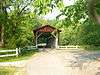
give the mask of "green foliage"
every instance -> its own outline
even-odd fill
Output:
[[[48,24],[52,25],[57,28],[63,31],[61,33],[60,36],[60,44],[63,45],[96,45],[94,46],[100,45],[100,38],[99,40],[100,34],[100,27],[95,24],[88,16],[88,13],[87,0],[76,0],[75,3],[75,4],[68,6],[64,6],[62,0],[5,0],[0,3],[0,26],[1,24],[4,28],[4,39],[5,47],[9,48],[22,47],[26,46],[27,45],[32,45],[36,42],[32,42],[34,41],[33,30],[34,29],[42,25]],[[56,18],[56,20],[46,20],[39,18],[42,16],[50,12],[52,12],[52,8],[53,10],[54,8],[58,8],[61,12]],[[96,2],[98,3],[95,5],[97,13],[99,14],[99,10],[100,2]],[[65,19],[61,20],[60,19],[61,16],[65,16]]]
[[[100,38],[100,34],[99,31],[100,33],[99,27],[100,29],[100,26],[95,25],[91,24],[91,25],[86,24],[83,29],[83,26],[81,31],[82,35],[81,37],[80,37],[84,45],[85,44],[99,46],[100,45],[100,41],[99,36]]]
[[[28,45],[33,45],[34,43],[33,29],[36,28],[42,24],[43,24],[44,20],[40,19],[39,19],[38,15],[45,14],[49,12],[49,11],[53,11],[51,10],[56,7],[60,8],[61,6],[63,7],[62,1],[60,0],[7,0],[5,1],[6,0],[0,2],[0,26],[1,24],[4,28],[4,32],[3,30],[4,35],[3,40],[4,38],[4,46],[8,48],[12,48],[21,47]]]
[[[81,45],[81,49],[82,48],[89,51],[96,51],[94,50],[99,51],[100,50],[100,46],[88,45]]]
[[[65,8],[61,10],[62,13],[56,17],[58,18],[63,15],[65,16],[64,24],[69,26],[70,25],[74,24],[74,25],[81,22],[82,18],[84,21],[87,20],[87,3],[86,5],[87,1],[81,0],[77,0],[74,5],[63,7]]]
[[[60,23],[62,22],[61,30],[62,30],[60,38],[60,44],[63,45],[91,45],[98,46],[100,45],[100,41],[99,39],[100,35],[99,31],[100,33],[99,27],[100,29],[100,26],[98,26],[94,23],[93,22],[88,16],[87,1],[85,0],[77,0],[74,5],[64,7],[64,9],[60,11],[62,11],[62,13],[56,17],[58,18],[63,15],[65,15],[66,18],[64,20],[60,21]],[[60,25],[58,22],[56,25],[58,24]]]
[[[63,8],[63,1],[61,0],[35,0],[33,3],[34,8],[35,6],[34,12],[39,15],[44,14],[45,14],[51,11],[51,13],[53,8],[58,8],[56,7],[61,8]]]
[[[32,17],[33,18],[30,18],[31,14],[30,12],[30,15],[23,16],[21,17],[17,20],[15,19],[19,17],[15,16],[15,18],[11,17],[12,22],[11,20],[12,26],[10,25],[9,27],[5,27],[6,31],[5,32],[5,40],[6,38],[5,42],[5,46],[9,48],[22,47],[26,45],[32,45],[33,41],[32,43],[33,39],[33,28],[34,28],[39,25],[40,25],[36,18]],[[17,24],[17,25],[14,24],[18,23]]]

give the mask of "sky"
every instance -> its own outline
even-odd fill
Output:
[[[60,14],[60,13],[59,9],[55,8],[54,8],[52,12],[51,14],[51,12],[44,16],[44,19],[48,19],[51,20],[56,18],[56,16]],[[69,6],[74,4],[74,0],[63,0],[64,7],[65,6]],[[59,18],[63,19],[65,17],[63,16]]]

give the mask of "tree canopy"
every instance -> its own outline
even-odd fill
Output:
[[[33,33],[33,29],[38,27],[44,24],[49,24],[62,30],[60,40],[60,44],[63,45],[100,45],[100,34],[99,25],[96,25],[95,21],[99,22],[96,15],[95,16],[95,11],[99,16],[100,12],[100,1],[90,0],[90,2],[86,0],[75,0],[75,3],[72,5],[68,6],[64,6],[63,0],[0,0],[0,25],[4,27],[4,38],[3,36],[4,42],[4,46],[9,48],[22,47],[28,45],[33,45],[35,44],[34,39]],[[60,12],[60,14],[55,18],[57,19],[51,20],[46,20],[42,17],[52,11],[54,8],[58,8]],[[64,19],[60,19],[61,15],[62,16],[66,17]],[[93,3],[94,3],[92,7],[91,4]],[[92,16],[93,20],[91,18]]]

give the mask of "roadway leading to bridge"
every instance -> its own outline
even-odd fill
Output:
[[[86,51],[70,50],[66,51],[68,50],[47,50],[49,51],[41,52],[37,55],[35,57],[33,56],[29,61],[26,66],[26,75],[100,75],[100,61],[98,60],[100,57],[100,53],[97,52],[96,54],[91,52],[90,53]]]

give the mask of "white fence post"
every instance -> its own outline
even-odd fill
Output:
[[[19,54],[21,53],[20,47],[18,50]]]
[[[17,57],[19,53],[18,52],[18,48],[16,48],[16,55]]]
[[[18,48],[14,49],[16,50],[0,50],[0,53],[5,53],[7,54],[0,55],[0,57],[4,57],[13,56],[18,56],[19,52],[18,54]],[[11,54],[5,52],[16,52]]]

